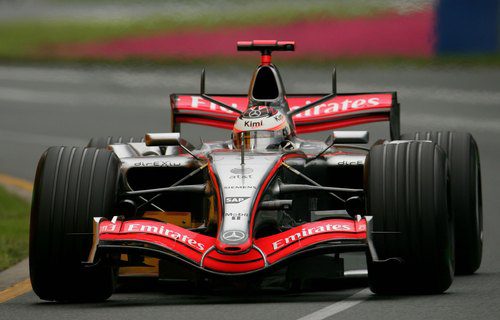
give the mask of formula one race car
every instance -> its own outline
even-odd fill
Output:
[[[93,138],[87,147],[51,147],[42,155],[37,169],[31,215],[30,246],[30,272],[33,289],[41,299],[60,301],[97,301],[107,299],[113,292],[117,275],[136,274],[206,283],[213,279],[224,279],[235,282],[257,279],[279,270],[285,274],[286,283],[296,284],[312,274],[332,273],[343,276],[341,253],[366,252],[369,286],[374,293],[442,293],[451,285],[455,273],[472,274],[480,266],[482,250],[482,214],[480,169],[477,145],[470,134],[457,132],[422,132],[400,135],[399,106],[395,92],[358,93],[337,93],[335,70],[330,94],[286,94],[277,68],[271,62],[272,51],[294,51],[294,41],[238,41],[238,51],[261,51],[261,63],[254,72],[248,95],[209,95],[205,93],[205,77],[202,73],[200,94],[171,94],[172,133],[147,133],[144,138]],[[301,139],[298,134],[335,129],[378,121],[388,121],[391,140],[378,140],[368,148],[368,131],[333,131],[325,142]],[[203,143],[197,148],[180,137],[181,123],[204,125],[232,130],[231,140]]]

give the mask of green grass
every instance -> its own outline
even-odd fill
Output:
[[[20,261],[28,255],[29,229],[29,217],[30,207],[28,203],[17,196],[7,192],[4,188],[0,187],[0,270],[5,269],[14,264]]]
[[[5,61],[14,60],[51,58],[53,45],[101,40],[140,35],[154,34],[160,32],[183,30],[195,28],[205,30],[227,26],[243,26],[269,24],[278,25],[300,20],[317,20],[329,17],[344,18],[377,14],[387,8],[376,4],[361,2],[354,4],[348,1],[342,1],[337,3],[324,3],[312,4],[306,7],[294,6],[287,8],[269,3],[269,10],[256,12],[251,9],[243,10],[238,14],[222,14],[218,12],[212,12],[188,15],[160,15],[135,19],[105,20],[55,20],[0,22],[0,59]]]

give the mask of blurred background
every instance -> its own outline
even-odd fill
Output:
[[[289,0],[265,1],[224,0],[202,1],[197,0],[145,1],[119,0],[0,0],[0,62],[47,61],[129,63],[187,63],[213,61],[226,62],[226,58],[241,61],[248,60],[248,55],[235,53],[235,41],[243,39],[292,39],[297,41],[297,53],[284,55],[285,60],[315,62],[378,62],[392,63],[402,60],[414,63],[449,62],[498,64],[500,12],[497,0],[333,0]]]

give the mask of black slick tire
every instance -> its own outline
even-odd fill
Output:
[[[454,271],[454,261],[452,215],[448,207],[448,170],[445,152],[433,142],[404,142],[396,141],[390,143],[378,145],[371,148],[367,160],[367,196],[368,214],[373,216],[373,230],[372,239],[379,259],[375,262],[371,254],[367,255],[369,281],[370,289],[376,294],[432,294],[444,292],[452,283]],[[400,262],[391,258],[400,258]]]
[[[401,140],[427,140],[432,141],[444,149],[448,156],[450,171],[450,206],[454,214],[456,270],[456,274],[473,274],[480,266],[482,258],[483,238],[483,225],[481,179],[480,163],[478,147],[471,134],[463,132],[418,132],[403,135]]]
[[[108,299],[114,289],[114,269],[102,261],[96,265],[86,267],[82,262],[87,260],[92,242],[92,228],[93,216],[111,216],[116,200],[119,166],[119,159],[111,151],[92,148],[70,147],[51,147],[42,156],[38,165],[35,181],[31,213],[29,258],[31,283],[35,293],[43,300],[66,302],[102,301]]]
[[[110,136],[106,137],[95,137],[91,138],[91,139],[87,145],[87,147],[91,147],[100,148],[102,149],[107,148],[108,145],[113,144],[121,143],[138,142],[143,142],[145,138],[141,137],[121,136]]]

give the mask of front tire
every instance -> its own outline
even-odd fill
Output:
[[[375,146],[370,150],[367,161],[368,175],[367,195],[368,213],[373,216],[373,231],[372,240],[380,260],[400,258],[403,262],[376,262],[369,254],[367,259],[370,289],[375,293],[381,294],[416,293],[432,294],[444,292],[452,283],[454,270],[454,261],[452,215],[448,208],[448,171],[445,152],[432,142],[409,142],[395,141],[390,143]]]
[[[107,148],[110,144],[124,143],[137,142],[144,142],[144,138],[142,137],[120,136],[110,136],[106,137],[95,137],[91,138],[91,139],[87,145],[87,147],[91,147],[103,149]]]
[[[64,147],[51,147],[44,153],[39,162],[35,179],[30,226],[30,248],[29,253],[30,275],[33,290],[42,300],[57,301],[102,301],[108,299],[114,289],[114,271],[111,266],[102,261],[95,266],[85,266],[81,263],[87,260],[92,242],[92,218],[98,216],[110,216],[116,201],[118,181],[119,160],[111,151],[92,148]]]
[[[411,134],[404,134],[401,140],[430,140],[437,144],[445,150],[449,159],[450,173],[450,207],[454,214],[456,269],[456,274],[473,274],[480,266],[482,258],[483,234],[481,176],[479,154],[477,145],[471,134],[463,132],[418,132]]]

